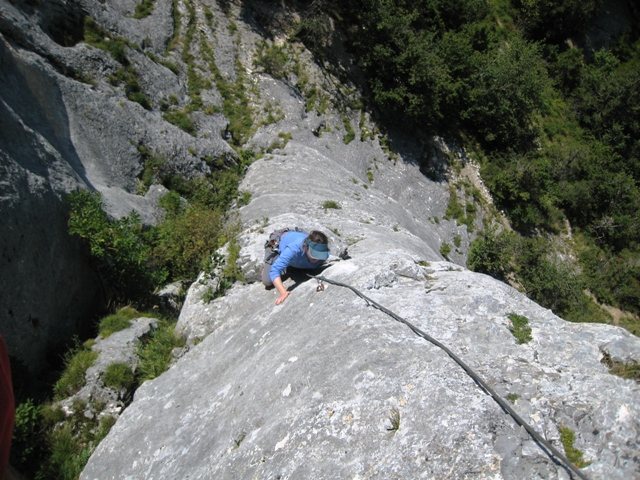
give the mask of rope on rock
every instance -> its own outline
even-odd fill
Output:
[[[309,277],[314,278],[320,282],[324,282],[349,289],[366,302],[367,306],[371,306],[381,311],[399,322],[404,324],[417,335],[435,345],[445,351],[476,383],[482,389],[493,398],[500,407],[514,419],[516,423],[523,427],[529,434],[541,447],[550,458],[556,463],[562,464],[581,479],[588,480],[587,476],[581,472],[558,450],[533,429],[524,419],[520,417],[510,405],[499,395],[459,357],[446,346],[409,322],[368,297],[358,290],[350,285],[329,279],[319,275],[317,276],[309,275]]]

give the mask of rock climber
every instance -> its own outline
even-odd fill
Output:
[[[305,270],[320,268],[329,256],[328,239],[324,233],[314,230],[309,233],[297,230],[281,229],[271,233],[265,245],[265,262],[262,273],[262,282],[268,288],[274,286],[280,295],[274,304],[278,305],[286,300],[290,293],[283,284],[282,278],[288,267]]]

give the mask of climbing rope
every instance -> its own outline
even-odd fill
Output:
[[[581,479],[588,480],[587,476],[576,468],[563,454],[540,435],[523,419],[519,416],[511,406],[500,396],[460,358],[447,347],[443,344],[398,315],[384,307],[350,285],[329,279],[319,275],[315,276],[309,275],[311,278],[315,278],[319,283],[317,291],[321,291],[320,286],[324,282],[349,289],[366,302],[367,306],[371,306],[379,310],[408,327],[417,335],[444,350],[476,383],[482,389],[494,399],[502,409],[512,417],[516,423],[523,427],[540,446],[545,453],[556,463],[562,464]],[[561,460],[558,463],[556,459]]]

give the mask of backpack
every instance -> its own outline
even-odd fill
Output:
[[[305,231],[297,227],[296,226],[293,230],[288,228],[281,229],[273,231],[270,235],[264,246],[265,250],[265,254],[264,263],[272,264],[273,260],[280,254],[279,247],[280,239],[285,233],[291,231],[301,232]]]

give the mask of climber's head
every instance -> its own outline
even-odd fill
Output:
[[[319,262],[324,261],[329,257],[328,238],[324,233],[314,230],[309,234],[304,243],[307,256],[313,262]]]

